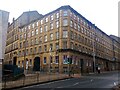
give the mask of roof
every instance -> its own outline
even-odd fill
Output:
[[[10,13],[8,11],[2,10],[0,8],[0,11]]]
[[[44,15],[40,14],[35,10],[33,11],[28,11],[24,12],[16,19],[14,20],[16,21],[25,14],[30,14],[37,13],[39,14],[38,15],[42,16]],[[13,22],[9,25],[11,25],[15,22]]]
[[[66,9],[64,10],[68,9],[72,11],[70,12],[72,12],[79,16],[83,19],[90,25],[94,28],[98,30],[102,33],[108,37],[110,37],[109,35],[108,35],[96,26],[94,25],[96,24],[94,24],[87,19],[75,10],[69,5],[65,5],[60,7],[59,8],[48,13],[44,15],[43,16],[43,17],[38,18],[38,19],[33,21],[27,24],[29,25],[29,24],[38,20],[40,20],[45,17],[60,10],[62,9],[62,10]],[[25,12],[23,12],[23,14],[26,13],[30,12],[28,13],[32,12],[30,13],[34,12],[38,12],[36,11],[29,11]],[[19,17],[20,17],[20,16],[19,15]],[[112,38],[110,38],[110,39],[111,39]]]
[[[101,32],[102,33],[108,37],[111,37],[108,35],[99,28],[96,26],[94,25],[96,24],[94,24],[87,19],[75,10],[69,5],[65,5],[63,6],[62,6],[55,10],[44,15],[44,17],[49,15],[53,13],[62,9],[66,9],[64,10],[68,9],[72,10],[70,11],[72,12],[79,16],[83,19],[90,25]]]
[[[120,37],[118,37],[114,35],[110,35],[111,38],[117,42],[120,43]]]

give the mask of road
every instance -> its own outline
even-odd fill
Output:
[[[55,89],[60,88],[111,88],[117,84],[120,76],[120,72],[119,74],[118,71],[111,71],[113,72],[109,72],[98,74],[92,74],[85,76],[83,76],[79,78],[73,78],[62,80],[52,82],[41,84],[30,86],[18,89],[21,90],[25,90],[31,88],[51,88],[55,90]]]

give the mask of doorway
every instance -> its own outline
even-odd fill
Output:
[[[33,71],[40,71],[40,57],[35,57],[34,62]]]
[[[80,59],[80,64],[81,70],[80,68],[81,72],[82,75],[84,71],[83,72],[84,68],[83,70],[84,67],[84,63],[83,59]]]
[[[17,59],[17,57],[14,57],[13,60],[13,65],[16,65]]]
[[[106,62],[106,67],[107,71],[109,71],[108,62]]]

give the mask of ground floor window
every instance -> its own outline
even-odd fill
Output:
[[[68,62],[67,55],[63,55],[63,64],[67,64]]]
[[[68,67],[63,67],[63,72],[66,73],[68,72]]]
[[[44,57],[44,64],[46,64],[46,59],[48,58]]]
[[[86,66],[90,65],[89,64],[88,60],[86,60]]]
[[[20,67],[20,61],[18,61],[18,67]]]
[[[59,56],[56,56],[55,59],[55,63],[58,64],[59,62]]]
[[[89,66],[92,66],[91,60],[89,63]]]
[[[53,58],[54,57],[50,56],[50,61],[51,65],[53,62]]]
[[[59,71],[59,67],[55,67],[55,71],[58,72]]]
[[[30,59],[30,64],[28,65],[32,66],[32,59]]]

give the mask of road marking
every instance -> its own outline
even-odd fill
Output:
[[[114,82],[115,87],[116,85],[116,83]]]
[[[74,86],[78,84],[80,83],[78,82],[74,84],[72,85]]]
[[[74,86],[79,84],[79,82],[76,83],[72,85],[63,86],[55,87],[58,88],[62,88]]]
[[[81,84],[88,83],[92,82],[90,81],[92,80],[88,81],[78,82]]]
[[[54,81],[54,83],[57,82],[66,81],[71,79],[66,79],[62,80]]]
[[[93,79],[90,79],[92,80],[81,82],[76,82],[76,83],[71,85],[63,86],[55,87],[58,88],[62,88],[74,86],[80,84],[89,83],[93,81]]]
[[[71,79],[63,79],[65,80],[53,81],[55,82],[66,81]]]

